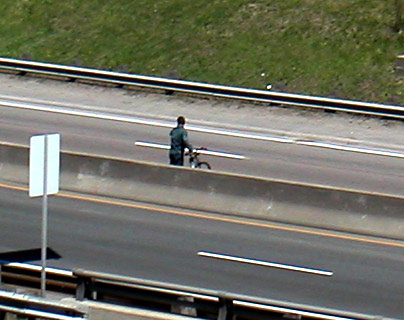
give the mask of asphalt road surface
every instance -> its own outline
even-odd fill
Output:
[[[198,125],[201,130],[213,129],[229,135],[213,133],[190,131],[190,139],[194,146],[205,146],[212,150],[245,156],[246,160],[239,160],[208,156],[201,156],[201,159],[208,161],[214,170],[245,174],[322,185],[395,195],[404,196],[404,158],[377,155],[358,152],[351,152],[283,142],[273,142],[274,137],[261,132],[253,132],[246,130],[230,130],[226,126],[220,127],[204,126]],[[0,110],[0,141],[14,142],[28,145],[30,135],[52,132],[62,133],[62,150],[82,152],[115,157],[164,163],[168,163],[168,152],[164,150],[134,146],[135,141],[144,141],[167,145],[169,141],[168,135],[170,128],[153,124],[141,124],[135,123],[139,118],[115,113],[121,120],[111,120],[64,114],[3,107]],[[258,135],[258,138],[248,138],[237,136],[241,134]],[[110,118],[111,113],[100,113],[103,117]],[[172,122],[159,122],[171,126]],[[156,119],[150,118],[146,121],[151,121]]]
[[[62,255],[62,260],[49,262],[50,266],[65,268],[80,268],[200,287],[287,301],[388,317],[402,317],[404,313],[404,243],[358,238],[348,235],[329,234],[296,227],[286,231],[282,226],[257,221],[228,219],[224,221],[219,217],[200,214],[196,218],[192,212],[169,209],[156,210],[133,203],[110,199],[101,199],[97,202],[90,198],[61,195],[49,197],[49,246]],[[0,252],[40,247],[41,198],[29,199],[26,190],[13,190],[3,185],[0,188],[1,241]],[[332,277],[219,260],[198,256],[199,250],[333,272]]]
[[[119,203],[106,199],[100,202],[68,197],[49,197],[49,245],[64,257],[59,261],[52,261],[51,266],[69,268],[82,268],[239,293],[370,314],[401,318],[404,313],[403,244],[380,239],[375,241],[364,238],[333,236],[293,227],[293,231],[263,222],[246,224],[241,221],[225,221],[203,214],[197,218],[190,213],[172,209],[155,210],[130,203]],[[1,75],[0,94],[20,96],[30,105],[34,98],[50,101],[59,101],[58,106],[63,108],[70,103],[98,106],[97,112],[125,116],[131,121],[143,114],[142,118],[150,120],[175,120],[175,115],[184,114],[191,124],[210,129],[227,130],[236,133],[253,134],[274,138],[298,126],[301,131],[290,134],[300,138],[321,137],[324,132],[335,134],[332,141],[340,143],[370,139],[368,146],[379,148],[402,145],[402,124],[369,120],[358,121],[346,118],[339,122],[332,116],[310,117],[288,114],[282,109],[267,110],[256,108],[220,108],[214,105],[202,110],[199,101],[193,105],[175,100],[175,106],[163,103],[164,96],[122,96],[109,88],[101,90],[62,83],[56,84],[46,81],[5,79]],[[404,196],[404,160],[400,158],[314,147],[292,143],[284,143],[201,132],[189,131],[193,145],[246,156],[246,160],[205,157],[216,170]],[[134,147],[135,140],[167,144],[169,128],[151,125],[140,125],[129,121],[105,120],[52,113],[9,108],[2,106],[0,110],[0,141],[28,144],[31,135],[59,131],[62,135],[62,149],[130,159],[167,163],[167,152],[162,150]],[[41,199],[28,199],[27,192],[12,190],[2,187],[0,191],[0,251],[32,248],[40,246]],[[197,256],[200,250],[285,264],[332,271],[333,275],[328,277],[217,260]],[[136,101],[136,115],[127,110]],[[101,107],[117,104],[115,109]]]

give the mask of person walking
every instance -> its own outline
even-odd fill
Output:
[[[184,149],[187,148],[189,149],[189,152],[192,152],[192,145],[189,143],[187,131],[184,128],[185,123],[185,119],[182,115],[177,118],[177,127],[173,128],[170,132],[171,144],[169,154],[170,165],[174,165],[183,166],[184,162]]]

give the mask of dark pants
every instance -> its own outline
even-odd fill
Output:
[[[174,154],[170,153],[169,156],[170,160],[170,164],[172,165],[183,166],[184,162],[184,157],[180,154]]]

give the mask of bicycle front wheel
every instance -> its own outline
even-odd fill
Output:
[[[210,170],[211,168],[210,164],[206,162],[199,162],[196,167],[200,169],[206,169]]]
[[[196,161],[192,160],[190,160],[189,163],[191,168],[197,168],[198,167]]]

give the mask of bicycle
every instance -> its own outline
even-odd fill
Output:
[[[200,148],[194,148],[191,153],[188,151],[185,155],[189,156],[189,163],[191,168],[208,169],[208,170],[212,168],[211,167],[209,163],[205,161],[200,161],[198,157],[200,154],[199,150],[206,150],[206,148],[202,147]]]

